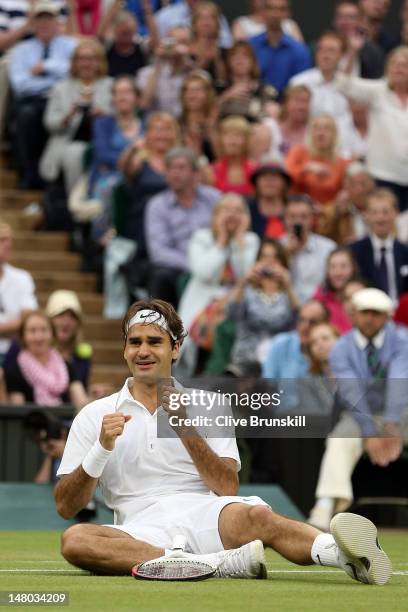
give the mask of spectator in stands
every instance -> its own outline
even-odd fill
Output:
[[[213,110],[215,95],[215,91],[210,78],[204,71],[193,71],[186,77],[181,90],[181,97],[182,111],[180,119],[180,125],[183,144],[194,151],[199,157],[204,156],[210,163],[214,158],[213,142],[214,140],[214,124]]]
[[[394,321],[398,324],[404,325],[404,326],[408,327],[408,293],[403,293],[405,294],[401,295],[396,309],[394,315]]]
[[[345,247],[338,247],[330,253],[327,259],[326,276],[323,283],[314,294],[313,298],[325,304],[330,313],[330,323],[342,334],[350,330],[352,326],[352,324],[345,310],[343,300],[343,294],[346,284],[357,277],[357,266],[351,251]]]
[[[322,205],[331,202],[342,188],[348,161],[338,156],[337,152],[338,138],[338,132],[336,122],[332,115],[322,114],[317,116],[311,121],[307,145],[295,145],[286,156],[286,169],[293,182],[292,188],[295,193],[306,193],[318,203]]]
[[[195,5],[192,21],[192,36],[190,46],[190,55],[193,65],[197,69],[204,70],[211,76],[215,83],[224,82],[226,78],[226,68],[225,64],[226,54],[226,50],[218,46],[221,13],[219,7],[214,2],[201,0]]]
[[[178,142],[179,132],[177,122],[172,116],[165,113],[155,113],[150,115],[146,125],[145,137],[142,141],[138,140],[123,153],[119,163],[119,167],[128,179],[128,190],[130,198],[128,210],[125,215],[125,232],[124,236],[132,240],[136,241],[137,245],[139,258],[144,258],[146,254],[146,244],[144,228],[145,208],[147,203],[153,196],[166,189],[167,185],[166,175],[166,155]]]
[[[155,52],[153,64],[142,68],[137,74],[137,84],[142,94],[141,107],[147,111],[157,111],[168,112],[176,117],[180,117],[181,111],[180,95],[183,84],[192,67],[189,55],[189,48],[191,40],[191,30],[187,27],[178,25],[169,30],[167,38],[163,39]]]
[[[267,110],[268,103],[276,98],[276,92],[273,87],[261,84],[259,78],[259,70],[253,49],[247,41],[238,41],[228,51],[226,55],[226,83],[218,84],[219,100],[219,113],[221,118],[231,115],[242,115],[250,121],[259,121]]]
[[[238,284],[231,297],[226,312],[227,318],[236,322],[236,336],[232,351],[232,365],[238,367],[241,375],[249,374],[249,364],[254,363],[260,364],[267,353],[273,336],[291,327],[294,323],[299,302],[294,290],[285,251],[281,244],[273,239],[265,238],[261,244],[256,263]]]
[[[29,0],[0,0],[0,55],[4,53],[31,34],[33,26],[33,12],[34,4]],[[54,0],[58,17],[60,22],[65,21],[67,14],[67,8],[64,0]]]
[[[375,188],[375,184],[365,166],[360,162],[353,162],[347,167],[344,185],[344,189],[339,192],[334,203],[326,206],[321,210],[318,227],[319,232],[341,245],[364,237],[367,233],[368,229],[366,224],[365,215],[368,198]]]
[[[39,311],[31,311],[23,316],[20,331],[20,340],[22,349],[15,358],[14,363],[9,365],[6,371],[6,381],[10,402],[17,405],[28,402],[32,402],[42,406],[56,406],[70,401],[78,412],[88,401],[85,390],[76,373],[65,362],[62,356],[53,347],[54,338],[51,322],[47,316]]]
[[[337,124],[339,140],[338,147],[344,157],[350,158],[360,151],[354,151],[355,135],[355,130],[352,116],[347,98],[337,89],[335,79],[340,61],[345,49],[344,39],[338,34],[329,31],[322,34],[317,41],[315,58],[316,66],[300,73],[291,79],[290,84],[295,85],[303,84],[309,88],[312,94],[311,109],[312,116],[327,114],[334,118]]]
[[[310,299],[324,279],[326,267],[326,260],[329,254],[336,246],[334,242],[312,232],[314,203],[307,195],[293,195],[288,200],[285,212],[285,222],[287,234],[281,239],[288,252],[293,284],[296,293],[302,304]]]
[[[215,326],[224,318],[224,306],[231,290],[246,274],[255,261],[259,246],[259,238],[249,230],[250,224],[249,210],[245,201],[240,195],[230,193],[223,195],[213,210],[212,227],[197,230],[192,236],[188,246],[187,256],[190,278],[181,298],[178,311],[189,334],[183,343],[177,367],[178,373],[182,370],[183,375],[193,375],[197,362],[198,347],[211,351]]]
[[[333,29],[344,38],[347,48],[340,64],[341,65],[347,62],[347,57],[355,37],[364,34],[365,29],[362,20],[362,14],[357,4],[350,0],[344,0],[336,4],[333,25]],[[364,42],[360,50],[355,59],[353,70],[354,75],[369,79],[377,79],[382,77],[384,69],[384,62],[385,56],[384,52],[378,44],[372,40],[367,39],[364,35]]]
[[[256,126],[256,136],[261,148],[262,158],[263,161],[272,160],[281,161],[286,154],[296,145],[304,145],[306,141],[307,132],[309,124],[310,114],[311,93],[309,88],[304,85],[298,85],[296,86],[289,86],[284,92],[280,116],[277,119],[270,117],[265,118],[260,126]]]
[[[284,332],[279,334],[273,339],[266,357],[263,362],[263,377],[273,379],[277,381],[288,379],[296,379],[304,377],[308,371],[309,365],[307,354],[307,349],[311,328],[315,325],[319,323],[328,321],[329,314],[326,308],[322,303],[315,300],[310,300],[300,307],[295,330]]]
[[[105,4],[103,0],[67,0],[67,4],[69,8],[69,15],[68,20],[70,28],[70,33],[76,36],[97,36],[102,18]]]
[[[105,318],[114,319],[121,318],[128,307],[129,297],[128,288],[144,287],[147,280],[147,272],[148,268],[145,231],[144,227],[146,205],[150,198],[167,188],[165,158],[168,151],[176,145],[179,139],[179,131],[177,121],[168,113],[152,113],[148,119],[144,138],[136,140],[121,155],[118,166],[126,178],[123,188],[122,201],[115,201],[115,195],[112,199],[113,209],[98,221],[97,234],[102,237],[102,244],[105,248],[104,273]],[[121,227],[114,228],[106,222],[115,218],[119,210],[122,218]],[[120,232],[120,236],[115,236],[117,228]]]
[[[55,83],[65,77],[69,70],[70,60],[76,43],[74,39],[58,34],[57,5],[49,0],[42,0],[37,2],[33,10],[33,27],[34,37],[18,44],[11,52],[9,64],[9,77],[13,93],[13,111],[15,115],[15,143],[21,175],[21,185],[25,188],[35,188],[42,185],[38,175],[37,163],[46,141],[46,134],[42,121],[48,94]]]
[[[343,303],[344,309],[348,318],[354,326],[354,310],[352,304],[352,299],[354,294],[362,289],[369,287],[369,283],[360,277],[355,277],[357,278],[353,278],[346,283],[343,292]]]
[[[163,4],[162,0],[126,0],[125,4],[127,11],[131,12],[135,17],[137,19],[140,35],[144,37],[149,36],[150,32],[150,24],[149,14],[145,14],[152,11],[153,17]],[[179,0],[169,0],[168,4],[174,4]],[[117,2],[119,5],[119,0],[113,0],[113,2]],[[121,1],[120,3],[121,7],[123,4]]]
[[[250,200],[250,209],[253,231],[261,238],[266,237],[279,239],[285,234],[284,215],[288,194],[291,184],[291,180],[289,176],[282,167],[276,164],[268,163],[258,167],[252,175],[251,179],[255,189],[255,194],[254,198]]]
[[[274,86],[281,96],[291,77],[311,67],[311,60],[310,53],[307,47],[282,31],[282,23],[288,12],[288,0],[265,0],[265,10],[266,32],[252,38],[248,41],[253,46],[261,73],[261,81]]]
[[[189,270],[187,251],[189,242],[194,232],[201,229],[210,227],[214,207],[219,198],[219,190],[199,184],[197,159],[194,153],[188,149],[178,147],[169,151],[166,157],[166,176],[169,189],[159,194],[148,202],[145,220],[145,231],[149,258],[152,264],[149,274],[149,293],[153,296],[178,304],[177,283],[181,276]]]
[[[156,13],[156,21],[159,29],[160,39],[169,36],[170,30],[177,26],[191,27],[195,8],[199,0],[181,0],[175,4],[165,7]],[[229,48],[232,44],[232,38],[229,26],[227,21],[222,14],[220,20],[219,46],[223,48]]]
[[[84,153],[92,138],[92,119],[111,113],[111,94],[112,82],[111,78],[106,76],[107,72],[106,58],[104,50],[100,43],[91,38],[79,43],[74,52],[71,64],[70,77],[57,83],[52,91],[45,110],[44,123],[50,134],[49,140],[43,154],[40,164],[40,172],[42,177],[49,182],[57,180],[62,170],[66,190],[69,194],[82,174]]]
[[[399,44],[402,45],[408,45],[408,4],[407,0],[403,0],[400,13],[401,21],[400,39]]]
[[[398,45],[398,38],[384,28],[384,22],[390,8],[391,0],[359,0],[359,5],[362,13],[363,23],[364,26],[367,30],[369,38],[378,44],[386,55]]]
[[[133,14],[128,11],[121,10],[113,17],[113,38],[107,50],[108,74],[112,77],[121,76],[127,74],[133,76],[142,68],[146,65],[147,61],[145,50],[141,43],[137,38],[137,22]]]
[[[364,104],[360,103],[353,99],[349,98],[348,101],[353,121],[353,131],[351,135],[351,145],[353,152],[353,158],[357,160],[364,161],[367,155],[368,141],[368,107]]]
[[[328,378],[332,377],[332,372],[330,367],[329,358],[330,352],[340,335],[338,328],[327,322],[322,322],[313,326],[310,332],[307,348],[310,364],[309,372],[313,375],[318,376],[323,376]]]
[[[253,193],[253,187],[251,181],[251,176],[255,169],[255,164],[249,160],[249,147],[251,126],[245,118],[238,116],[231,116],[221,121],[219,125],[219,138],[218,155],[216,161],[207,169],[208,179],[209,183],[221,191],[226,192],[232,192],[247,196]]]
[[[22,317],[26,311],[32,310],[37,308],[37,301],[35,295],[35,287],[31,274],[24,270],[16,268],[8,263],[11,256],[13,237],[11,227],[0,220],[0,366],[2,365],[6,354],[10,347],[11,343],[11,339],[18,331],[21,325]]]
[[[386,79],[373,81],[358,78],[351,75],[354,59],[361,43],[357,41],[346,67],[346,74],[337,76],[337,83],[340,90],[346,95],[367,105],[369,110],[369,128],[367,150],[367,168],[379,186],[388,187],[394,191],[399,201],[400,210],[404,211],[408,206],[408,181],[406,167],[408,140],[408,114],[406,110],[408,95],[408,47],[399,47],[392,52],[387,60]]]
[[[234,21],[232,29],[234,40],[239,41],[249,39],[265,32],[266,31],[265,0],[250,0],[250,14],[238,18]],[[288,13],[282,22],[282,31],[286,34],[303,43],[303,36],[299,27],[295,21],[291,19]]]
[[[397,460],[403,450],[403,439],[408,440],[408,431],[403,432],[407,417],[406,405],[408,373],[408,332],[403,328],[398,328],[389,319],[392,309],[392,302],[386,294],[376,289],[363,289],[354,294],[352,301],[354,309],[354,329],[337,341],[330,354],[330,367],[337,380],[339,396],[348,409],[343,415],[327,440],[325,453],[322,460],[316,492],[316,503],[310,514],[309,522],[326,531],[333,515],[349,506],[353,498],[351,478],[354,468],[365,449],[372,463],[384,467]]]
[[[138,113],[140,94],[133,79],[128,76],[122,76],[115,79],[112,86],[112,106],[114,115],[95,117],[92,126],[92,156],[90,168],[90,183],[89,188],[90,196],[98,195],[102,187],[106,184],[107,180],[119,175],[117,164],[121,154],[132,142],[136,142],[142,137],[143,125]]]
[[[373,285],[388,294],[396,303],[400,294],[408,291],[408,247],[395,239],[395,227],[398,210],[397,200],[391,191],[384,189],[377,189],[368,197],[365,217],[370,231],[367,236],[355,242],[351,243],[350,247],[358,265],[361,275]]]
[[[88,343],[81,341],[82,313],[82,308],[76,293],[68,290],[56,290],[49,296],[45,311],[51,322],[53,329],[55,340],[55,347],[72,371],[72,375],[74,379],[80,381],[85,389],[89,388],[92,356],[93,351],[92,346]]]

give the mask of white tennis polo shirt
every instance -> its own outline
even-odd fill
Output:
[[[101,426],[104,415],[120,412],[133,417],[125,424],[124,433],[117,438],[114,450],[109,458],[99,482],[107,506],[115,511],[115,524],[123,524],[130,521],[140,512],[156,501],[157,497],[181,493],[197,493],[212,494],[201,478],[193,461],[179,438],[158,438],[157,433],[157,417],[161,407],[152,415],[145,406],[133,398],[129,389],[129,377],[119,393],[94,401],[83,408],[73,421],[57,476],[67,475],[77,468],[100,435]],[[240,460],[235,438],[206,438],[207,443],[218,456],[235,459],[239,471]]]

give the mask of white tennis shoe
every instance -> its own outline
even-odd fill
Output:
[[[371,521],[359,515],[351,513],[339,513],[332,518],[330,525],[330,530],[339,548],[339,564],[352,579],[368,584],[383,585],[388,582],[392,571],[391,561],[379,545],[377,535],[377,529]]]
[[[265,556],[263,544],[260,540],[255,540],[236,549],[223,551],[216,553],[217,561],[217,570],[214,577],[224,578],[228,577],[235,578],[266,579],[267,573]]]

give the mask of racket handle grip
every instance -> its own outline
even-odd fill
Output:
[[[186,538],[185,536],[180,534],[181,535],[177,535],[173,538],[172,547],[173,550],[184,550],[186,546]]]

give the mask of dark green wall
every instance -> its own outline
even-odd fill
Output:
[[[292,11],[295,18],[301,26],[307,40],[313,40],[322,31],[330,27],[331,20],[336,2],[335,0],[291,0]],[[222,7],[226,16],[230,19],[248,12],[247,8],[250,3],[246,0],[218,0],[218,4]],[[394,31],[398,31],[398,18],[401,5],[403,0],[392,0],[390,13],[388,19],[388,24]]]

